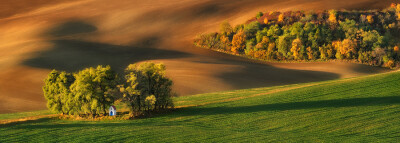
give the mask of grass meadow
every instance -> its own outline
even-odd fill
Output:
[[[89,142],[230,142],[400,142],[400,71],[382,74],[346,79],[263,88],[249,89],[178,97],[174,99],[177,108],[174,112],[156,115],[150,118],[118,121],[80,121],[62,120],[55,118],[43,118],[36,120],[0,125],[0,142]],[[19,112],[20,116],[13,114],[0,114],[0,119],[9,119],[23,117]],[[39,111],[40,115],[49,113],[46,111]],[[4,117],[10,115],[14,117]]]

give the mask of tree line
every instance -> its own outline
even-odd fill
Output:
[[[252,58],[267,60],[296,60],[300,61],[311,60],[328,60],[333,59],[346,60],[350,60],[371,65],[390,67],[400,67],[400,53],[399,46],[400,18],[400,4],[392,4],[390,7],[379,11],[375,10],[363,11],[339,11],[335,10],[323,11],[298,11],[257,13],[257,16],[243,24],[233,27],[225,20],[220,26],[220,32],[216,33],[201,34],[195,39],[194,44],[199,47],[205,48],[228,53],[240,55],[245,55]]]
[[[107,114],[107,110],[115,101],[119,99],[129,107],[131,115],[136,115],[156,111],[165,110],[174,106],[172,100],[173,93],[171,88],[173,83],[170,79],[165,76],[166,67],[162,64],[158,64],[146,62],[139,64],[130,64],[125,70],[124,76],[120,77],[117,73],[112,70],[110,66],[104,66],[100,65],[95,68],[94,67],[86,68],[76,73],[70,73],[63,71],[54,70],[50,72],[45,80],[45,84],[43,87],[44,95],[47,101],[47,107],[52,111],[65,114],[74,115],[83,115],[94,116],[102,114]]]

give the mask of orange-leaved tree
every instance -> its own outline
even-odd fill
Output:
[[[246,36],[243,30],[238,31],[233,37],[232,42],[232,44],[231,51],[236,54],[239,54],[240,51],[241,53],[244,49],[245,48]]]
[[[266,24],[266,26],[269,22],[268,18],[266,17],[264,20],[264,24]]]
[[[329,18],[328,19],[330,23],[336,24],[337,22],[337,11],[335,10],[330,10],[329,13]]]
[[[372,15],[368,15],[367,18],[368,23],[373,24],[374,23],[374,19]]]
[[[284,14],[282,14],[284,13],[280,14],[278,18],[278,22],[281,23],[284,21]]]

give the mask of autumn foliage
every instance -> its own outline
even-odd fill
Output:
[[[231,51],[236,54],[239,54],[240,51],[241,53],[244,49],[245,48],[246,36],[243,30],[241,30],[233,36],[232,43]]]
[[[303,47],[302,41],[301,40],[297,38],[298,39],[293,40],[292,45],[291,52],[292,52],[295,59],[299,59],[299,52],[301,48],[302,47]]]
[[[259,12],[256,17],[243,24],[238,25],[233,28],[226,22],[222,23],[220,33],[212,34],[208,36],[197,38],[195,42],[196,45],[210,49],[248,56],[254,58],[266,60],[328,60],[332,59],[349,60],[366,64],[390,67],[400,66],[400,50],[398,46],[400,42],[396,37],[400,36],[400,4],[393,4],[386,9],[374,12],[368,11],[354,11],[336,10],[309,12],[298,11],[276,12],[278,11],[264,12]],[[219,38],[219,42],[214,40]]]

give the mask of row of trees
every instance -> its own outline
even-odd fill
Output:
[[[173,83],[170,79],[165,76],[165,68],[164,64],[145,63],[140,64],[131,64],[126,68],[124,77],[121,78],[112,70],[110,66],[102,66],[100,65],[95,68],[91,67],[73,74],[62,71],[53,70],[45,80],[45,84],[43,87],[44,95],[47,100],[47,106],[52,111],[67,114],[84,114],[94,116],[100,114],[106,114],[108,107],[114,103],[114,101],[120,99],[130,107],[132,114],[140,114],[146,111],[148,112],[157,110],[161,110],[173,107],[171,87]]]
[[[399,66],[400,54],[398,49],[399,41],[396,37],[398,36],[400,24],[398,16],[400,16],[400,5],[393,4],[390,8],[380,11],[338,11],[334,10],[317,12],[289,12],[281,13],[277,12],[263,13],[258,13],[256,17],[244,24],[233,27],[226,21],[221,24],[220,33],[201,34],[195,41],[195,45],[204,48],[245,55],[255,58],[270,60],[320,60],[339,59],[356,60],[363,63],[367,63],[373,65],[382,65],[390,67]]]

